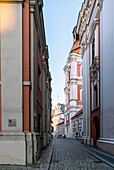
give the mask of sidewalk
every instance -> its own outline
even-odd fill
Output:
[[[42,150],[40,160],[39,158],[38,164],[40,164],[40,169],[43,170],[49,170],[52,158],[54,145],[54,141],[52,138],[51,141],[49,145],[46,149]]]
[[[51,139],[51,141],[48,147],[47,148],[42,150],[41,152],[41,156],[37,163],[35,164],[23,166],[18,166],[4,165],[0,165],[0,170],[49,170],[50,168],[53,153],[54,145],[55,140],[53,139]],[[103,152],[99,150],[94,146],[90,146],[82,144],[80,143],[82,142],[75,140],[77,139],[66,139],[68,138],[64,139],[67,140],[83,149],[87,152],[99,159],[99,161],[95,162],[99,164],[100,162],[100,160],[105,163],[109,165],[114,168],[114,156],[111,155],[107,153]]]
[[[49,170],[50,165],[52,157],[53,151],[54,141],[52,138],[51,141],[48,147],[47,148],[42,150],[41,152],[41,156],[37,163],[35,164],[27,165],[23,166],[11,165],[0,165],[0,170]]]
[[[77,145],[82,148],[86,151],[99,159],[109,165],[113,167],[114,169],[114,156],[105,152],[101,151],[102,150],[96,149],[98,148],[94,146],[90,146],[82,144],[81,143],[81,142],[75,139],[68,139],[72,141],[71,142],[75,143]]]

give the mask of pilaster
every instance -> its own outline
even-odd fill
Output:
[[[46,118],[45,116],[46,112],[45,114],[46,110],[45,111],[46,107],[45,109],[46,101],[46,93],[45,95],[46,89],[45,90],[46,86],[46,65],[45,56],[42,56],[42,67],[43,71],[42,69],[43,84],[43,91],[42,96],[43,110],[43,147],[46,147],[46,137],[47,139],[46,134]]]
[[[70,55],[71,69],[71,74],[70,78],[73,79],[71,78],[76,78],[77,74],[77,69],[76,58],[76,54],[72,53]]]
[[[0,37],[1,44],[0,48],[1,64],[1,93],[1,102],[2,122],[2,131],[7,131],[11,132],[13,131],[22,132],[23,130],[23,90],[22,86],[23,82],[23,71],[22,73],[23,67],[23,63],[22,46],[23,42],[22,37],[22,1],[13,1],[11,4],[10,1],[5,2],[0,0],[0,14],[1,12],[0,18],[1,16],[0,22],[0,26],[1,30]]]
[[[31,60],[30,62],[31,66],[30,64],[31,74],[31,89],[30,93],[31,97],[31,108],[30,106],[31,110],[31,132],[34,132],[34,108],[35,110],[34,105],[34,96],[35,98],[34,89],[35,85],[34,84],[34,79],[35,79],[34,75],[35,77],[34,72],[34,67],[35,65],[34,61],[35,61],[34,55],[35,57],[34,44],[35,46],[34,41],[35,41],[34,32],[34,12],[35,0],[30,0],[30,60]]]

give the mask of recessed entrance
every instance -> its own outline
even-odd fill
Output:
[[[97,116],[96,115],[93,119],[93,134],[92,135],[94,140],[94,144],[96,144],[96,141],[99,139],[100,135],[99,124],[99,120]]]

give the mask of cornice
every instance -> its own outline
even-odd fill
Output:
[[[69,112],[68,113],[72,112],[73,108],[74,110],[78,109],[82,109],[84,107],[82,106],[70,106],[66,111],[65,109],[65,113]]]
[[[72,56],[78,57],[81,57],[83,55],[76,53],[70,53],[70,57],[69,55],[70,59]]]
[[[33,13],[34,13],[35,9],[34,11],[35,1],[36,0],[31,0],[29,1],[30,3],[30,12]]]
[[[95,18],[91,26],[91,28],[89,34],[89,38],[88,39],[90,43],[93,36],[94,30],[95,32],[96,27],[99,23],[99,19]]]
[[[88,0],[88,1],[86,0],[84,4],[82,5],[82,9],[81,9],[77,24],[77,31],[82,37],[81,42],[80,40],[81,49],[81,53],[83,57],[84,52],[87,48],[87,47],[91,42],[93,35],[93,33],[95,29],[97,24],[99,24],[99,17],[94,19],[92,24],[90,26],[90,22],[92,15],[94,7],[96,9],[96,13],[100,13],[100,9],[102,8],[102,4],[103,0]]]
[[[68,70],[70,65],[69,57],[67,61],[67,62],[63,69],[65,73],[69,71]]]
[[[70,84],[71,83],[75,81],[77,85],[78,82],[82,82],[82,78],[77,78],[79,77],[73,78],[71,76],[70,80]]]
[[[70,102],[74,101],[77,102],[84,102],[82,100],[74,99],[70,99]]]
[[[88,26],[92,15],[93,9],[96,3],[96,8],[100,10],[102,8],[102,4],[103,0],[84,0],[86,1],[82,4],[82,8],[80,12],[79,11],[79,15],[77,23],[77,33],[78,33],[82,36],[84,31],[86,30],[87,26],[87,24]]]
[[[70,81],[70,85],[76,85],[77,83],[78,82],[74,79],[73,79],[71,80]]]

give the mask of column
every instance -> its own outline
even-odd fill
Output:
[[[23,71],[22,73],[23,67],[23,55],[22,51],[23,47],[22,32],[22,8],[23,10],[22,2],[24,1],[16,1],[18,0],[3,2],[5,1],[0,0],[0,11],[1,15],[0,22],[0,31],[0,53],[1,61],[0,59],[1,65],[1,104],[2,124],[0,136],[0,164],[18,164],[25,165],[26,163],[26,150],[25,135],[23,132]]]
[[[95,36],[95,57],[98,57],[99,55],[99,21],[100,20],[96,19],[96,23]]]
[[[1,5],[0,8],[0,133],[2,129],[2,123],[1,110]]]
[[[29,53],[30,45],[29,37],[30,33],[30,28],[29,19],[30,21],[29,14],[29,1],[25,1],[24,3],[23,14],[23,120],[24,118],[23,123],[23,130],[26,131],[30,131],[30,84],[31,86],[30,79],[30,51]]]

